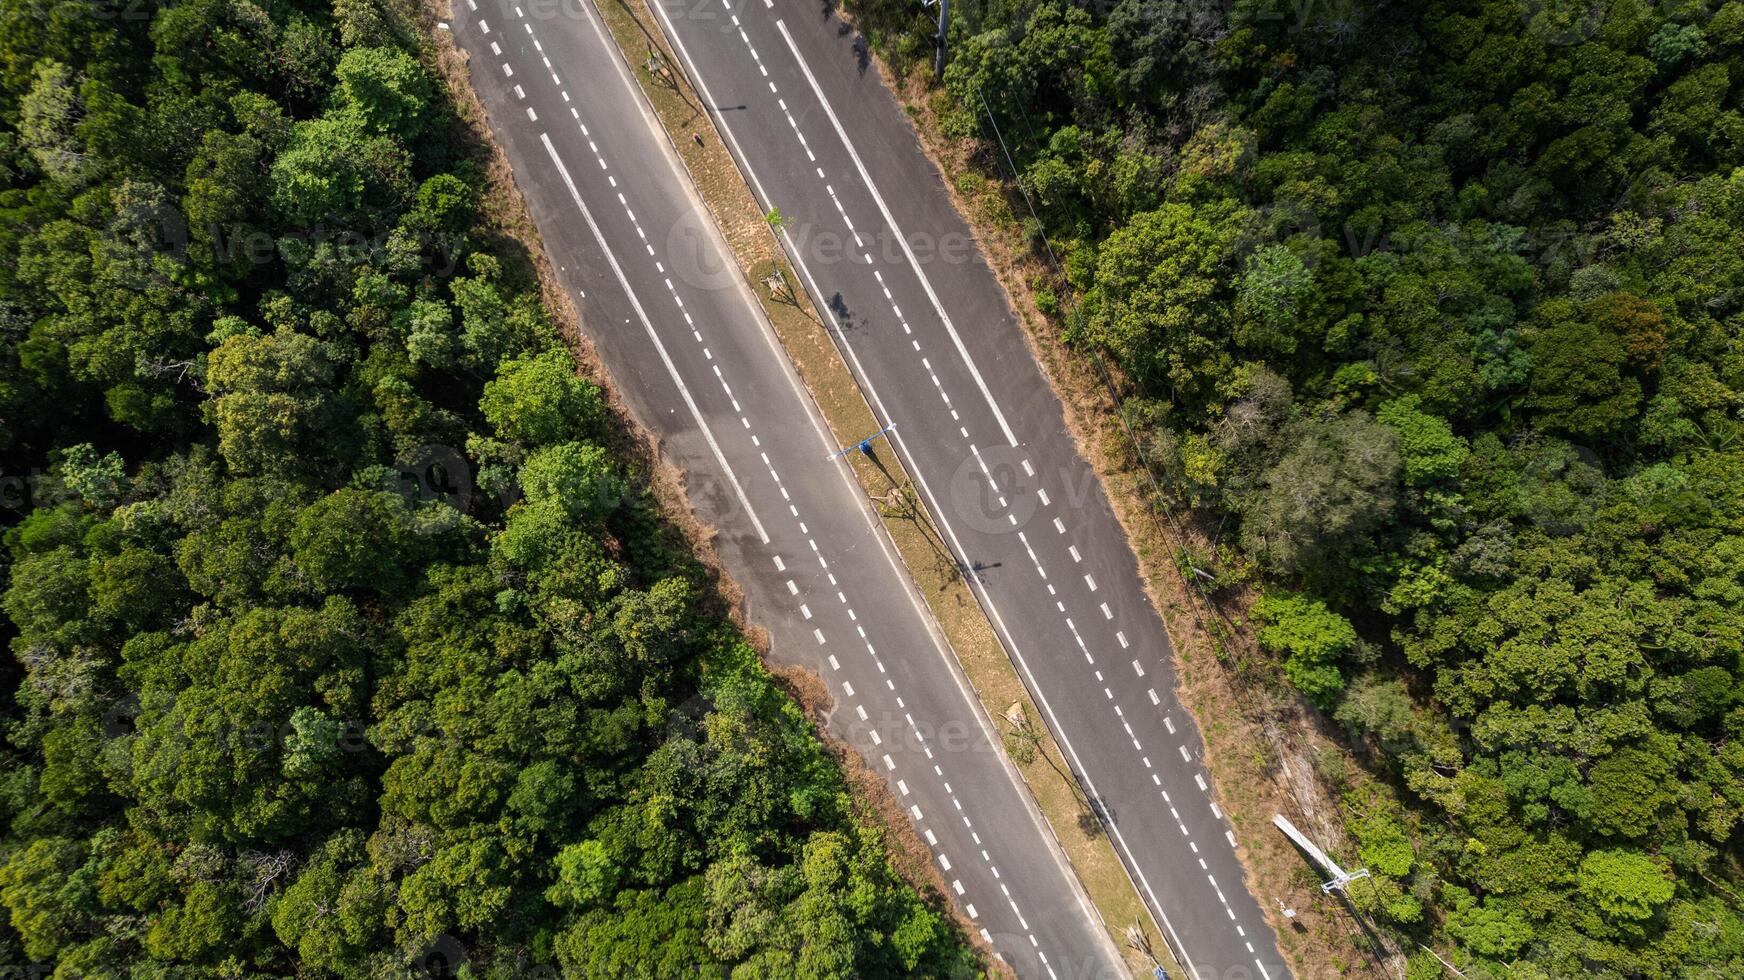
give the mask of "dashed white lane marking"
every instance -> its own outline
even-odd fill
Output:
[[[1163,720],[1166,728],[1169,734],[1175,734],[1175,727],[1170,716],[1165,715]]]
[[[1194,778],[1196,784],[1201,791],[1207,791],[1208,787],[1202,775],[1203,774],[1195,773]]]
[[[1159,705],[1160,701],[1159,697],[1154,689],[1147,689],[1147,693],[1150,700],[1153,705]]]
[[[664,345],[655,331],[639,298],[631,288],[622,268],[591,213],[586,207],[567,168],[546,133],[541,132],[540,138],[572,199],[585,220],[643,326],[699,429],[703,435],[723,473],[728,479],[764,545],[769,543],[769,536],[738,479]]]
[[[505,62],[501,67],[506,77],[512,77],[514,73],[512,67],[509,63]],[[523,98],[525,93],[521,93],[517,86],[517,94]]]
[[[826,639],[820,630],[814,629],[814,635],[817,643],[821,645],[826,643]]]
[[[1138,660],[1133,660],[1132,665],[1138,677],[1142,677],[1145,676],[1145,672],[1142,666]]]
[[[1184,746],[1179,746],[1179,751],[1182,757],[1186,761],[1191,761],[1191,757],[1186,747]]]
[[[1009,444],[1015,448],[1019,443],[928,278],[923,272],[910,244],[870,176],[847,133],[804,58],[800,54],[784,21],[778,18],[776,24],[797,64],[854,164],[863,184],[871,195],[887,225],[894,234],[910,266],[929,298],[964,364],[975,381]]]

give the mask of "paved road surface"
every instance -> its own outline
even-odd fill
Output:
[[[793,220],[783,240],[819,305],[832,311],[834,333],[883,420],[899,424],[893,438],[962,562],[977,569],[976,591],[1081,780],[1100,807],[1122,860],[1189,967],[1200,977],[1283,977],[1288,973],[1235,854],[1238,839],[1212,799],[1198,731],[1175,697],[1172,651],[1158,615],[1143,592],[1134,555],[1096,479],[1065,430],[1062,408],[1036,366],[995,276],[987,269],[902,112],[869,64],[862,40],[825,5],[794,0],[658,0],[657,12],[762,203]]]
[[[471,57],[473,82],[565,287],[577,301],[589,334],[636,416],[661,436],[663,454],[682,469],[697,514],[717,529],[716,550],[746,593],[747,615],[770,631],[777,657],[816,668],[837,702],[828,725],[882,774],[928,844],[955,900],[1004,958],[1026,977],[1121,976],[1118,956],[997,744],[992,730],[843,462],[825,460],[836,449],[632,81],[587,1],[454,0],[454,35]]]

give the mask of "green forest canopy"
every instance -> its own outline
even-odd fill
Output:
[[[925,903],[891,871],[878,831],[859,818],[834,761],[708,595],[708,579],[658,512],[594,383],[581,379],[541,305],[526,257],[476,218],[483,170],[407,11],[368,0],[335,2],[0,0],[0,435],[5,480],[3,729],[0,768],[0,973],[41,962],[57,976],[419,976],[464,964],[473,976],[964,976],[980,972],[936,897]]]
[[[1127,408],[1172,500],[1227,518],[1220,580],[1258,572],[1260,640],[1292,683],[1341,723],[1404,805],[1351,788],[1346,822],[1378,887],[1352,889],[1411,952],[1428,942],[1473,976],[1744,976],[1744,884],[1738,827],[1744,793],[1744,7],[1738,0],[1426,0],[1412,3],[993,0],[954,4],[946,132],[1009,143],[1021,212],[1062,261],[1058,280],[1037,284],[1068,340],[1116,361],[1134,396]],[[925,35],[898,0],[862,0],[856,8],[896,55],[922,55]],[[1411,971],[1439,977],[1442,968],[1419,952]],[[1005,172],[1004,154],[990,144],[985,166]]]

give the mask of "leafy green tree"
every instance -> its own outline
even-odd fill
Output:
[[[1535,932],[1529,922],[1517,911],[1479,901],[1466,890],[1451,885],[1443,887],[1443,899],[1450,910],[1446,927],[1449,934],[1462,943],[1465,948],[1480,956],[1501,961],[1508,961],[1535,938]]]
[[[1335,582],[1341,577],[1341,566],[1370,547],[1371,535],[1391,519],[1397,508],[1401,464],[1398,434],[1358,412],[1340,418],[1305,422],[1286,432],[1287,449],[1262,477],[1262,486],[1251,496],[1241,531],[1243,546],[1281,572]]]
[[[425,113],[434,93],[430,78],[415,58],[399,48],[351,48],[341,57],[335,70],[339,83],[339,92],[347,109],[356,115],[365,129],[373,133],[411,139],[419,135],[426,122]]]
[[[598,423],[604,411],[598,387],[576,375],[572,360],[562,351],[548,351],[541,354],[516,358],[500,364],[496,378],[485,385],[480,409],[502,438],[533,444],[555,443],[587,433]]]
[[[413,303],[407,312],[406,352],[412,361],[436,368],[450,368],[456,363],[459,352],[459,339],[453,328],[453,315],[446,303],[439,300],[418,300]]]
[[[64,451],[61,466],[61,475],[68,488],[89,506],[99,510],[111,509],[120,501],[126,480],[125,463],[119,453],[113,452],[100,456],[91,444],[83,443],[69,447]]]
[[[1231,338],[1227,294],[1223,286],[1235,255],[1236,234],[1246,215],[1238,208],[1223,205],[1200,209],[1172,204],[1134,217],[1130,223],[1110,235],[1097,251],[1093,288],[1087,299],[1087,339],[1112,351],[1126,367],[1145,381],[1166,385],[1179,399],[1190,401],[1205,395],[1214,376],[1229,368],[1228,345]]]
[[[207,382],[214,396],[206,405],[207,416],[219,432],[219,449],[232,469],[241,473],[279,473],[291,469],[327,422],[327,395],[334,378],[333,366],[319,341],[312,337],[282,329],[270,335],[235,334],[222,342],[208,357]]]
[[[306,866],[275,900],[271,914],[272,927],[279,941],[295,951],[302,961],[316,967],[337,972],[360,967],[367,954],[380,947],[383,914],[390,908],[391,891],[364,866],[347,870],[331,854],[322,854],[320,859]],[[344,844],[328,850],[346,850]]]
[[[410,190],[407,186],[409,161],[404,150],[389,136],[370,134],[367,121],[354,115],[336,114],[299,122],[293,126],[286,147],[276,156],[271,171],[271,200],[283,215],[298,224],[311,225],[332,221],[351,222],[364,216],[369,207],[398,198]]]
[[[1330,705],[1345,685],[1336,661],[1356,643],[1358,636],[1348,620],[1329,610],[1324,603],[1299,595],[1269,593],[1254,606],[1254,616],[1265,624],[1259,632],[1260,641],[1267,649],[1286,654],[1284,673],[1299,690],[1323,707]]]
[[[1386,403],[1378,411],[1376,420],[1399,434],[1399,445],[1405,482],[1413,486],[1423,486],[1451,480],[1457,476],[1468,455],[1468,448],[1464,439],[1454,434],[1446,419],[1420,411],[1421,400],[1415,396],[1406,396]]]
[[[1623,373],[1629,356],[1622,340],[1576,312],[1568,303],[1558,302],[1539,309],[1535,318],[1539,326],[1531,344],[1532,366],[1528,404],[1547,427],[1577,438],[1595,439],[1613,435],[1634,419],[1644,395],[1639,381]]]
[[[582,910],[602,904],[616,892],[620,871],[616,861],[598,840],[588,840],[567,846],[558,854],[556,861],[557,881],[546,893],[548,899],[559,906]]]
[[[1236,339],[1247,349],[1281,355],[1295,353],[1307,308],[1315,293],[1312,273],[1302,259],[1287,247],[1274,244],[1259,248],[1248,257],[1246,268],[1238,282]]]
[[[626,487],[613,462],[603,449],[593,444],[566,442],[545,447],[530,455],[520,474],[521,487],[530,503],[554,502],[571,518],[600,519],[616,509],[626,492]]]
[[[1582,895],[1593,902],[1605,915],[1624,920],[1641,920],[1652,916],[1657,909],[1672,898],[1676,887],[1650,857],[1639,852],[1624,850],[1594,850],[1581,861],[1579,872],[1579,889]]]
[[[1675,786],[1676,771],[1659,754],[1634,748],[1624,748],[1610,754],[1596,764],[1588,775],[1592,793],[1587,819],[1597,832],[1605,836],[1639,840],[1655,830],[1662,819],[1676,819],[1677,801],[1670,788]]]
[[[64,180],[73,179],[86,165],[87,157],[83,143],[78,137],[77,127],[86,110],[77,88],[79,80],[67,65],[47,59],[36,62],[32,87],[20,102],[19,132],[38,166],[51,177]]]
[[[391,593],[405,587],[406,570],[420,550],[402,497],[379,490],[347,490],[336,490],[303,510],[290,532],[291,558],[317,591],[367,588]]]
[[[25,953],[35,960],[50,960],[74,938],[75,931],[89,914],[89,882],[77,874],[85,862],[87,853],[83,842],[65,838],[41,837],[11,854],[0,868],[0,900],[6,905],[11,925],[22,940]]]

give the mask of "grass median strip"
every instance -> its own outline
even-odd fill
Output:
[[[1128,942],[1128,928],[1136,925],[1173,975],[1181,974],[1076,783],[951,555],[894,455],[885,449],[871,458],[851,452],[850,463],[986,710],[1005,735],[1007,749],[1088,894],[1135,974],[1150,974],[1152,962]],[[691,89],[643,0],[598,0],[596,5],[651,104],[764,311],[835,436],[845,446],[880,427],[778,242],[779,214],[760,209],[698,97]]]

